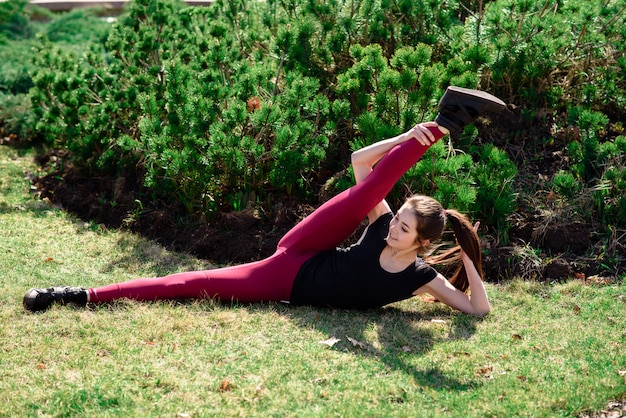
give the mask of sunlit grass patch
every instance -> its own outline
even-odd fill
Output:
[[[57,305],[42,315],[24,312],[20,298],[29,287],[62,284],[96,286],[137,277],[146,277],[211,266],[208,262],[172,252],[139,237],[81,221],[31,196],[25,173],[35,168],[28,158],[0,146],[0,240],[3,256],[0,260],[0,365],[0,416],[290,416],[307,417],[330,416],[470,416],[578,416],[584,411],[603,409],[609,400],[626,396],[626,325],[626,290],[623,279],[604,284],[573,282],[550,284],[520,280],[500,285],[487,284],[494,311],[485,318],[477,318],[417,298],[367,312],[289,306],[284,304],[224,304],[209,300],[142,303],[125,300],[81,309]]]

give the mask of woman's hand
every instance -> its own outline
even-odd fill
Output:
[[[432,144],[437,141],[437,140],[429,128],[440,128],[436,122],[426,122],[424,123],[420,123],[416,125],[410,130],[405,134],[409,137],[406,139],[416,139],[421,145],[428,146]]]
[[[367,176],[371,171],[374,165],[387,153],[396,146],[407,141],[415,139],[424,146],[429,146],[438,140],[431,131],[432,128],[439,129],[439,125],[435,122],[426,122],[417,124],[409,130],[395,137],[377,142],[353,152],[351,156],[351,162],[355,172],[355,176],[357,184]]]

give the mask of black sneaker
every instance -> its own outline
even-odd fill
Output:
[[[87,304],[88,298],[87,290],[79,287],[61,286],[63,287],[53,287],[45,289],[33,288],[28,290],[24,296],[23,301],[24,308],[30,311],[35,312],[47,310],[55,302],[62,304],[72,303],[79,306],[84,306]]]
[[[463,88],[454,86],[449,86],[440,100],[439,105],[439,112],[435,120],[440,125],[448,129],[452,137],[458,137],[466,125],[471,123],[479,116],[489,113],[500,113],[506,108],[506,104],[501,100],[490,94],[482,91]]]

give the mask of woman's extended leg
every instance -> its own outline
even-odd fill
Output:
[[[89,302],[106,302],[122,298],[147,301],[169,299],[204,298],[210,298],[214,297],[222,301],[256,302],[288,300],[293,281],[300,267],[310,255],[291,256],[280,250],[273,255],[261,261],[230,267],[199,271],[184,272],[162,277],[138,279],[89,289]]]

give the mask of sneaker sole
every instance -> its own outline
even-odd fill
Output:
[[[484,91],[464,88],[455,86],[451,86],[447,88],[447,92],[452,92],[455,97],[467,99],[481,103],[486,106],[483,110],[483,112],[492,112],[497,113],[502,111],[506,108],[506,104],[500,99]]]

